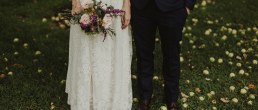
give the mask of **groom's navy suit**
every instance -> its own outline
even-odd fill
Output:
[[[165,92],[166,102],[168,103],[177,101],[180,93],[179,87],[180,69],[180,47],[179,42],[182,37],[182,30],[186,20],[187,16],[187,12],[186,7],[191,10],[193,9],[196,0],[131,0],[132,16],[132,20],[131,22],[133,34],[136,46],[137,64],[138,81],[140,96],[140,100],[148,100],[151,98],[153,89],[152,81],[154,70],[154,55],[153,53],[155,45],[155,37],[157,28],[161,39],[161,43],[163,56],[163,74],[165,82],[164,81],[165,87],[164,86]]]

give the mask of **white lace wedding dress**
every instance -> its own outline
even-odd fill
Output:
[[[132,102],[131,70],[132,45],[131,34],[130,30],[127,28],[123,30],[121,28],[121,21],[120,17],[113,19],[113,28],[116,32],[116,36],[111,37],[107,36],[106,40],[103,43],[103,35],[97,35],[93,36],[87,35],[80,29],[79,25],[75,24],[71,25],[70,33],[69,56],[69,61],[65,92],[68,93],[68,99],[67,103],[71,106],[71,110],[131,110]],[[102,0],[102,2],[112,5],[118,9],[122,9],[123,0]],[[80,0],[80,2],[84,2],[86,0]]]

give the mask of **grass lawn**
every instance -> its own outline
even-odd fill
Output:
[[[180,84],[182,95],[180,102],[183,109],[188,110],[258,110],[258,92],[257,88],[258,80],[258,16],[258,1],[252,0],[198,0],[196,8],[188,18],[184,31],[184,37],[181,43],[182,48],[181,57],[181,63],[182,71]],[[58,110],[68,110],[67,99],[67,95],[64,91],[68,59],[68,55],[69,29],[60,24],[56,20],[58,14],[61,10],[70,8],[70,0],[1,0],[0,3],[0,110],[47,110],[51,109]],[[162,103],[163,93],[163,80],[161,70],[162,59],[159,38],[157,37],[156,41],[155,58],[154,95],[152,105],[153,110],[164,109],[165,104]],[[134,109],[137,103],[136,76],[135,56],[134,55],[132,69],[132,77],[134,92]]]

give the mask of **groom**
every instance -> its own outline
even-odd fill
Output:
[[[177,102],[180,92],[179,88],[180,68],[180,47],[179,42],[182,38],[182,30],[186,20],[189,11],[193,9],[196,0],[131,0],[132,6],[131,4],[132,16],[131,22],[133,34],[136,46],[137,64],[138,81],[140,96],[140,101],[138,106],[138,110],[150,110],[150,103],[152,95],[153,89],[152,81],[154,70],[154,55],[153,53],[155,45],[155,37],[157,28],[161,39],[161,43],[163,56],[163,75],[165,82],[164,93],[165,91],[165,99],[167,106],[168,110],[178,110],[179,108]]]

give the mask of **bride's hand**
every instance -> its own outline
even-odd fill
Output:
[[[73,0],[72,3],[72,10],[71,14],[74,15],[78,13],[80,13],[81,9],[81,5],[80,2],[76,1],[78,0]]]
[[[131,11],[130,0],[124,0],[123,7],[122,11],[123,9],[125,12],[121,19],[122,25],[122,29],[124,29],[130,24],[131,16]]]

